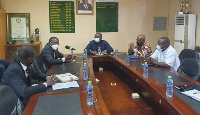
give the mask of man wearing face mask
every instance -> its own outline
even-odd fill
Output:
[[[48,69],[53,65],[59,64],[65,62],[67,59],[73,57],[70,55],[64,55],[58,51],[59,41],[57,37],[52,37],[49,39],[49,43],[46,44],[41,53],[41,55],[43,59],[44,62],[48,68]]]
[[[87,46],[86,48],[88,53],[88,54],[92,54],[96,55],[98,51],[99,46],[102,52],[100,53],[102,54],[111,54],[109,53],[113,52],[113,48],[111,47],[107,41],[103,40],[102,39],[102,34],[100,33],[96,33],[94,39],[95,40],[90,41],[90,42]]]
[[[11,62],[9,66],[5,72],[1,81],[1,84],[10,86],[16,93],[18,97],[22,102],[25,106],[29,100],[29,98],[33,95],[37,93],[46,91],[47,90],[47,86],[51,86],[51,85],[55,84],[55,83],[57,79],[55,76],[49,76],[47,77],[42,74],[39,73],[33,69],[32,69],[30,65],[31,65],[36,55],[36,54],[33,48],[29,46],[23,46],[19,48],[18,52],[18,56],[16,60],[12,62]],[[32,86],[31,79],[36,79],[40,81],[45,81],[43,82],[45,83],[34,86]]]
[[[150,57],[151,53],[152,55],[151,47],[147,44],[149,43],[145,43],[145,36],[143,35],[139,35],[137,38],[137,47],[136,45],[135,47],[133,42],[129,44],[129,48],[128,51],[129,55],[135,55],[139,57]]]
[[[162,37],[158,40],[158,44],[155,52],[151,55],[150,60],[149,58],[150,63],[163,67],[170,68],[175,71],[177,71],[177,70],[180,65],[180,61],[177,54],[176,50],[170,45],[170,40],[166,37]]]

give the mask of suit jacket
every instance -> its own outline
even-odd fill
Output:
[[[57,50],[53,50],[48,43],[47,43],[43,49],[41,53],[41,55],[43,59],[44,62],[49,69],[52,65],[63,63],[62,59],[58,59],[58,58],[62,58],[65,56]],[[54,56],[54,52],[55,54],[55,59]]]
[[[31,79],[37,79],[41,81],[46,81],[46,77],[39,73],[34,71],[30,66],[28,66],[29,70],[29,75],[26,79],[25,72],[22,67],[19,61],[17,60],[12,62],[11,63],[5,72],[1,81],[1,84],[7,85],[11,87],[16,93],[19,98],[23,103],[25,106],[29,100],[29,99],[32,95],[37,93],[46,91],[47,89],[47,88],[44,84],[40,84],[36,86],[31,86]]]
[[[85,10],[92,11],[92,7],[91,4],[87,4],[87,7],[89,8],[86,9],[83,4],[84,3],[80,3],[78,6],[78,10]]]

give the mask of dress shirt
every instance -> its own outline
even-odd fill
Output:
[[[150,56],[159,62],[164,62],[172,68],[172,70],[177,71],[177,70],[180,65],[180,61],[177,54],[176,50],[170,45],[165,51],[159,51],[157,50]]]
[[[98,43],[93,40],[91,41],[90,42],[87,46],[86,49],[87,49],[87,53],[90,54],[92,50],[93,51],[99,52],[98,51],[99,46],[101,50],[102,51],[107,50],[107,52],[109,55],[112,51],[113,53],[113,48],[111,47],[107,41],[103,40],[102,40],[99,42]]]

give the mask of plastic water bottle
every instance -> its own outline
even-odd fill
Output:
[[[28,43],[28,42],[27,38],[23,38],[23,40],[22,40],[24,44]]]
[[[88,68],[86,63],[84,63],[83,68],[83,80],[87,80],[88,78]]]
[[[87,49],[84,49],[84,53],[87,60]]]
[[[93,88],[92,81],[88,81],[88,84],[86,88],[87,90],[87,105],[90,105],[88,106],[93,105],[94,98],[93,97]]]
[[[144,78],[148,78],[148,65],[146,61],[143,65],[143,74]]]
[[[115,58],[118,59],[118,49],[116,49],[115,52]]]
[[[127,53],[126,58],[126,65],[129,66],[130,65],[129,58],[129,53]]]
[[[87,59],[86,54],[83,54],[83,64],[86,63],[87,63]]]
[[[172,76],[168,76],[168,79],[166,85],[166,94],[167,98],[173,97],[173,83]]]
[[[101,48],[99,46],[98,51],[98,55],[101,55]]]

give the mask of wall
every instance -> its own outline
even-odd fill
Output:
[[[140,34],[144,34],[146,37],[146,41],[151,45],[153,50],[155,49],[158,39],[163,36],[168,36],[171,40],[173,46],[174,32],[174,26],[175,14],[178,14],[180,8],[179,4],[179,0],[119,0],[119,24],[118,28],[119,32],[113,33],[103,33],[103,39],[107,40],[114,49],[117,48],[121,51],[127,51],[129,42],[136,42],[136,37]],[[49,11],[48,0],[2,0],[2,5],[4,9],[5,9],[7,13],[30,13],[31,17],[31,35],[35,28],[39,28],[41,33],[41,39],[43,46],[48,42],[48,40],[51,36],[55,36],[59,38],[60,42],[59,50],[64,53],[71,53],[63,47],[67,44],[72,46],[77,49],[74,53],[81,53],[86,46],[93,38],[96,31],[96,9],[94,8],[94,15],[75,15],[75,33],[59,33],[57,34],[49,32]],[[168,17],[167,30],[165,31],[153,31],[153,17]],[[198,9],[198,5],[193,2],[199,2],[199,0],[193,0],[192,3],[193,7],[192,12],[200,12]],[[197,33],[197,41],[200,41],[200,35]],[[93,6],[96,7],[95,1]]]

